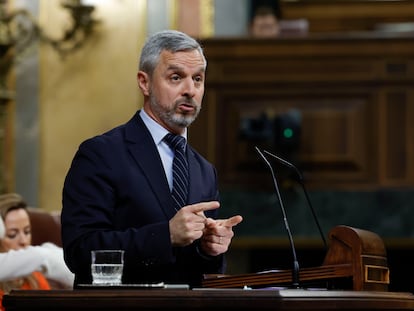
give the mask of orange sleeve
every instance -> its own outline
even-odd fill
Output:
[[[35,277],[39,287],[37,288],[39,289],[50,290],[51,288],[51,287],[49,283],[45,277],[41,272],[36,271],[31,274]],[[34,289],[30,287],[29,284],[25,283],[21,288],[22,289]]]
[[[45,276],[40,272],[36,272],[38,271],[34,272],[33,273],[37,280],[39,285],[39,289],[51,290],[51,287]]]
[[[1,311],[5,311],[5,310],[2,304],[2,301],[4,294],[3,290],[0,290],[0,309]]]
[[[37,271],[32,273],[38,283],[39,287],[38,289],[49,290],[51,289],[50,284],[42,273]],[[5,311],[5,310],[2,304],[2,301],[4,294],[3,290],[0,290],[0,311]],[[20,289],[32,289],[28,283],[26,282],[25,282]]]

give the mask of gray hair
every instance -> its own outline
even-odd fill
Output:
[[[139,70],[143,71],[151,76],[159,61],[160,55],[164,50],[174,53],[184,51],[198,50],[204,60],[205,67],[207,66],[207,62],[203,52],[203,50],[199,43],[193,38],[182,32],[174,30],[162,30],[150,36],[145,43],[142,49],[139,64]]]

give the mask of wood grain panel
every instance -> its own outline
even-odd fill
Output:
[[[413,154],[412,142],[414,114],[412,88],[414,81],[414,40],[409,36],[392,37],[375,34],[359,34],[354,37],[347,35],[311,36],[303,38],[264,40],[228,39],[210,39],[202,41],[208,60],[207,84],[203,112],[191,130],[190,141],[217,166],[222,183],[229,186],[244,185],[261,188],[268,180],[269,173],[253,147],[258,146],[286,157],[301,168],[310,187],[321,188],[367,188],[387,186],[409,186],[414,178],[413,166],[408,157]],[[287,151],[281,147],[280,136],[275,127],[275,120],[294,112],[299,116],[299,142],[297,150]],[[277,168],[280,175],[290,177],[284,168]],[[246,124],[256,129],[246,132]]]
[[[414,19],[414,2],[410,0],[384,0],[380,1],[364,0],[308,0],[286,1],[281,0],[281,7],[284,19],[293,19],[304,18],[309,21],[309,32],[344,32],[373,30],[378,28],[381,24],[388,23],[412,23]]]

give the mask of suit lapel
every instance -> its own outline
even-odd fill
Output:
[[[191,204],[195,203],[196,198],[199,199],[199,193],[198,193],[202,186],[202,178],[200,173],[201,171],[199,164],[195,159],[195,157],[194,153],[191,148],[187,147],[187,154],[189,166],[189,191],[188,202]]]
[[[129,149],[136,163],[145,176],[153,191],[153,192],[165,214],[168,219],[172,218],[176,212],[174,208],[174,205],[162,163],[156,146],[155,145],[151,135],[137,112],[134,117],[126,124],[126,134],[125,138]]]

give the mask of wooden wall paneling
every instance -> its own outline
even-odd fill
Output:
[[[407,176],[407,172],[406,170],[408,161],[407,156],[407,122],[406,118],[407,114],[407,95],[405,90],[401,90],[388,93],[387,110],[387,127],[388,125],[387,134],[387,141],[389,154],[387,161],[388,166],[387,173],[387,179],[392,180],[401,181],[405,180]]]
[[[414,156],[414,123],[411,118],[414,114],[414,90],[411,86],[407,91],[408,101],[406,120],[407,130],[408,134],[406,143],[408,147],[407,150],[407,156],[409,160],[407,164],[407,170],[408,172],[407,181],[410,186],[414,185],[414,160],[413,162]]]
[[[310,109],[304,109],[303,134],[299,159],[303,170],[307,172],[308,180],[315,184],[322,180],[326,183],[327,181],[360,182],[372,183],[376,178],[376,163],[370,159],[376,139],[372,130],[374,123],[372,116],[375,112],[372,98],[370,94],[347,96],[339,91],[324,99],[327,94],[321,94],[322,104],[311,100],[307,103]]]
[[[381,24],[388,23],[412,23],[414,19],[414,2],[409,0],[388,0],[382,1],[360,0],[309,0],[287,1],[281,0],[281,6],[284,19],[297,19],[304,18],[308,20],[309,24],[309,30],[311,33],[318,32],[339,32],[366,31],[378,29]]]
[[[254,149],[255,145],[281,155],[282,151],[274,144],[272,135],[267,139],[245,140],[240,137],[241,121],[251,118],[258,119],[264,114],[271,118],[294,108],[302,113],[302,133],[300,143],[299,155],[295,162],[306,172],[306,178],[314,184],[323,183],[330,181],[356,182],[361,181],[372,184],[376,179],[376,161],[369,156],[375,152],[374,147],[376,138],[372,129],[374,122],[372,115],[375,114],[373,102],[368,93],[358,98],[352,97],[346,98],[342,92],[326,94],[326,90],[318,90],[308,93],[302,93],[300,99],[294,90],[287,92],[274,91],[270,93],[262,91],[255,95],[257,89],[240,91],[235,90],[219,93],[217,105],[220,107],[217,125],[221,135],[216,136],[217,153],[216,164],[227,184],[248,183],[254,177],[258,183],[265,169]],[[258,170],[261,174],[256,176]]]
[[[305,38],[265,40],[227,39],[207,39],[202,42],[209,62],[207,75],[205,105],[208,113],[203,112],[191,131],[200,141],[193,141],[217,167],[223,184],[231,186],[240,184],[260,188],[269,181],[262,182],[269,173],[254,150],[255,145],[279,153],[272,134],[243,138],[240,134],[246,120],[264,127],[263,116],[270,120],[293,109],[300,112],[302,128],[299,151],[293,158],[303,171],[310,187],[321,188],[367,188],[389,186],[408,186],[412,180],[412,166],[407,158],[413,148],[409,139],[414,115],[408,113],[413,105],[411,88],[414,82],[413,61],[414,45],[411,37],[395,37],[363,34],[352,36],[310,36]],[[208,131],[199,126],[208,124]]]

